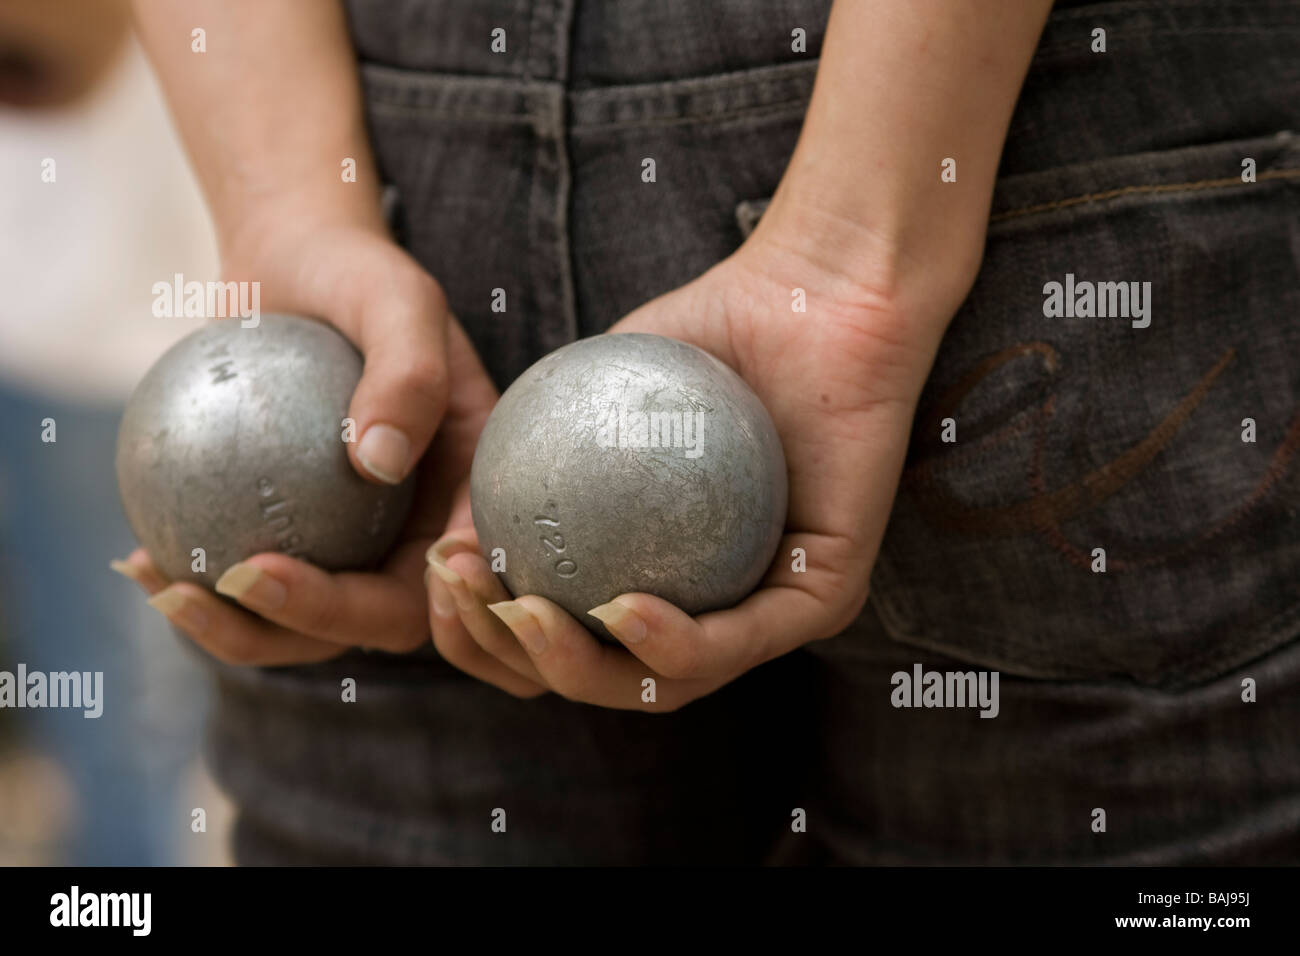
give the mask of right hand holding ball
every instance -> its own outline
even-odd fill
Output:
[[[650,333],[666,339],[605,335],[575,343],[538,362],[506,393],[483,434],[472,477],[474,528],[451,531],[430,549],[430,619],[439,653],[465,671],[522,697],[551,690],[573,700],[617,708],[666,712],[713,691],[756,665],[847,628],[862,607],[906,452],[914,409],[941,334],[943,304],[927,307],[921,294],[907,315],[896,301],[853,279],[815,266],[779,246],[750,240],[740,251],[691,283],[635,310],[610,332]],[[600,447],[626,432],[635,446],[649,435],[650,420],[631,413],[663,411],[657,431],[687,407],[706,412],[699,458],[682,447]],[[786,473],[779,465],[782,445],[788,472],[788,505],[773,561],[774,530],[781,518]],[[737,372],[748,388],[712,368],[712,360],[681,343],[697,346]],[[805,313],[791,309],[797,287],[809,303]],[[622,647],[595,638],[592,630],[613,635]]]

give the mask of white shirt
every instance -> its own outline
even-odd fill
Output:
[[[161,92],[138,43],[133,38],[101,87],[85,103],[57,113],[0,109],[0,353],[0,379],[46,394],[94,403],[119,403],[161,352],[202,320],[153,317],[154,282],[172,282],[175,273],[203,282],[220,278],[215,239],[203,201],[166,112]],[[46,159],[54,160],[54,182],[42,181]]]

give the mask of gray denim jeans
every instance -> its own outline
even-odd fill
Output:
[[[771,663],[671,716],[651,717],[544,699],[522,703],[458,673],[430,651],[410,656],[354,655],[321,667],[255,671],[217,667],[221,695],[210,748],[217,774],[242,808],[235,847],[241,862],[555,863],[752,862],[1300,862],[1300,477],[1292,459],[1300,448],[1300,146],[1300,16],[1296,2],[1127,1],[1054,10],[1010,127],[981,274],[943,344],[919,411],[906,471],[863,616],[847,633]],[[347,3],[379,168],[394,191],[399,238],[440,282],[499,386],[551,349],[603,330],[632,308],[697,276],[739,246],[781,178],[811,92],[829,0],[351,0]],[[924,670],[1000,672],[998,717],[982,720],[973,709],[893,707],[893,674]],[[1044,284],[1149,281],[1149,321],[1044,315]],[[341,678],[358,678],[358,702],[340,704]],[[808,811],[808,833],[791,833],[793,809]],[[1093,29],[1107,30],[1107,53],[1091,52]],[[791,50],[794,29],[806,30],[807,53]],[[1257,702],[1243,702],[1243,677],[1255,681]],[[495,289],[506,290],[507,312],[492,312]],[[656,182],[642,182],[643,160],[655,159]],[[1255,161],[1255,182],[1242,182],[1242,159]],[[506,833],[492,831],[494,811],[506,811]]]

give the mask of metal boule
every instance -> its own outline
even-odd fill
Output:
[[[260,552],[280,551],[331,571],[372,567],[390,551],[405,520],[415,488],[412,478],[397,486],[374,484],[358,475],[346,455],[344,418],[362,370],[363,358],[343,336],[325,323],[291,315],[263,315],[256,326],[243,327],[237,318],[212,322],[177,342],[148,371],[129,400],[119,430],[116,460],[118,485],[129,524],[158,567],[172,580],[188,580],[211,586],[233,564]]]
[[[701,349],[673,339],[647,334],[602,334],[567,345],[530,366],[504,393],[481,434],[471,472],[471,506],[481,550],[513,595],[538,594],[555,602],[595,632],[608,634],[586,611],[625,592],[649,592],[693,614],[734,606],[755,588],[772,562],[783,531],[787,504],[787,468],[777,430],[761,401],[733,370]]]

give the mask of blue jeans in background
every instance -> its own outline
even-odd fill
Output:
[[[146,607],[136,587],[109,570],[108,561],[125,556],[135,545],[123,518],[114,475],[114,451],[120,408],[87,406],[43,397],[0,381],[0,599],[6,645],[2,668],[11,671],[21,662],[31,671],[103,672],[103,713],[98,719],[87,719],[79,709],[4,710],[0,720],[17,722],[22,738],[61,763],[74,785],[78,813],[73,831],[53,862],[75,865],[159,865],[177,863],[182,842],[191,836],[189,811],[179,803],[181,777],[198,749],[208,689],[196,662],[185,654],[162,617]],[[42,419],[56,421],[56,442],[42,442]]]

